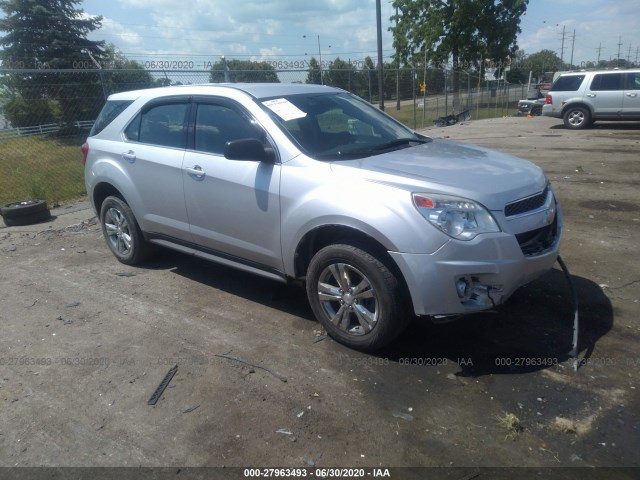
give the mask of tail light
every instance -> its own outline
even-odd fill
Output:
[[[552,103],[552,96],[550,95],[546,95],[545,102],[547,105],[551,105]]]
[[[81,147],[81,149],[83,156],[83,166],[87,165],[86,164],[87,158],[89,152],[89,148],[88,143],[84,143]]]

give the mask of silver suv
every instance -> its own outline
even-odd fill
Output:
[[[402,331],[412,313],[421,316],[454,316],[491,308],[505,301],[516,289],[550,269],[557,258],[562,226],[560,209],[542,169],[528,162],[496,151],[420,136],[359,98],[344,91],[323,86],[287,84],[232,84],[167,87],[110,95],[84,147],[86,187],[108,245],[118,260],[128,265],[140,262],[150,253],[150,243],[237,268],[280,282],[304,282],[313,313],[333,338],[356,349],[372,350],[387,344]]]
[[[560,76],[551,87],[542,110],[543,115],[558,118],[562,118],[566,127],[572,129],[580,129],[588,127],[597,120],[613,120],[617,121],[634,120],[640,120],[640,70],[583,71],[567,73]]]

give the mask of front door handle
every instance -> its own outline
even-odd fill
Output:
[[[202,167],[198,165],[194,165],[193,167],[189,167],[185,169],[189,175],[193,178],[197,180],[202,180],[205,178],[206,174]]]
[[[638,95],[635,93],[626,93],[627,96],[631,97],[635,97]]]
[[[136,159],[136,156],[134,151],[131,150],[125,153],[122,153],[122,158],[131,163],[134,163]]]

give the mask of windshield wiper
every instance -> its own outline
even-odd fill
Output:
[[[349,150],[341,150],[336,152],[316,154],[314,158],[321,159],[325,159],[330,158],[338,160],[344,158],[351,158],[349,159],[364,157],[397,147],[408,145],[412,143],[421,144],[429,143],[432,139],[428,137],[423,138],[404,138],[398,139],[379,145],[373,146],[367,149]]]
[[[377,151],[386,150],[405,145],[412,143],[416,143],[421,144],[427,143],[427,140],[416,138],[401,138],[379,145],[372,148],[371,151]]]

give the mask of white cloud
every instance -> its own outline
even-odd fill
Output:
[[[112,43],[123,47],[127,47],[142,44],[142,36],[134,29],[128,28],[110,18],[103,18],[102,23],[102,27],[99,32],[100,37],[104,38],[107,43]]]

